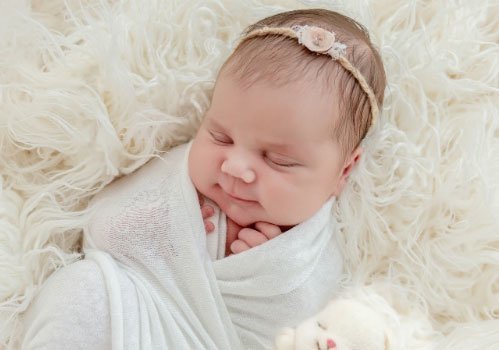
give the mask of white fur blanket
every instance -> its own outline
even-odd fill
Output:
[[[396,310],[401,334],[413,348],[466,349],[496,349],[499,342],[499,188],[499,123],[498,110],[499,32],[497,0],[469,1],[355,0],[331,1],[131,0],[127,1],[97,0],[2,0],[0,8],[0,347],[14,336],[19,313],[26,309],[42,282],[55,269],[76,260],[80,254],[75,252],[84,222],[81,213],[90,198],[116,177],[134,171],[155,153],[191,138],[208,105],[216,71],[231,49],[243,27],[273,12],[300,7],[327,7],[349,14],[370,28],[383,56],[389,80],[385,107],[378,132],[367,147],[366,154],[334,209],[340,228],[348,285],[367,286],[385,299]]]

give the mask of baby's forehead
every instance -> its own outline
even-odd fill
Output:
[[[286,118],[297,113],[301,114],[301,124],[315,123],[325,118],[329,126],[338,124],[339,106],[340,99],[336,89],[321,87],[321,81],[315,81],[307,78],[297,79],[283,83],[264,76],[248,81],[231,74],[224,73],[219,75],[213,96],[212,105],[216,109],[235,110],[241,108],[248,102],[248,109],[266,112],[274,110],[282,114],[283,124],[287,122]]]
[[[264,143],[279,145],[301,146],[305,144],[334,141],[335,111],[329,98],[325,97],[320,98],[309,89],[293,86],[276,87],[271,84],[263,83],[257,83],[245,89],[241,89],[236,85],[237,81],[221,80],[214,95],[213,102],[205,118],[206,125],[224,133],[231,135],[243,133],[247,136],[253,136]]]
[[[277,60],[267,56],[267,50],[263,57],[252,55],[250,62],[242,60],[242,68],[238,63],[239,58],[233,59],[229,58],[228,64],[222,67],[218,77],[228,76],[238,81],[240,87],[248,89],[256,85],[264,85],[273,88],[278,88],[288,85],[292,85],[300,87],[304,93],[312,93],[321,98],[320,103],[329,107],[330,111],[326,113],[328,117],[327,133],[334,141],[342,144],[346,151],[352,147],[351,143],[353,110],[359,103],[362,94],[354,88],[355,81],[336,63],[329,57],[325,55],[298,55],[298,59],[288,59],[282,56]],[[290,105],[299,101],[290,100],[286,102]]]

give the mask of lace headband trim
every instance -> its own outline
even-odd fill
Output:
[[[346,57],[346,45],[336,40],[336,34],[319,27],[304,25],[295,25],[291,27],[264,27],[251,32],[241,39],[238,46],[246,40],[254,37],[263,36],[271,34],[281,35],[292,38],[297,39],[299,44],[303,45],[312,52],[329,55],[353,75],[367,96],[369,100],[371,108],[371,124],[369,128],[368,133],[372,130],[373,125],[377,122],[379,111],[377,100],[372,89],[360,71],[352,65]]]

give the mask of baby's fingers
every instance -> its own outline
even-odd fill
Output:
[[[276,237],[282,233],[280,228],[276,225],[271,224],[266,222],[258,222],[255,224],[255,228],[259,231],[264,235],[265,235],[266,239],[269,240]]]
[[[231,253],[237,254],[249,249],[250,249],[250,246],[245,242],[241,240],[236,240],[231,244],[230,249],[233,252]]]
[[[213,232],[215,228],[214,224],[210,221],[206,219],[207,220],[203,220],[205,229],[206,232],[209,233]]]
[[[254,247],[262,244],[269,240],[268,239],[263,233],[262,233],[256,230],[249,228],[242,228],[238,234],[238,239],[243,241],[250,247]]]
[[[203,219],[206,219],[214,215],[214,209],[212,206],[208,205],[202,205],[201,207],[201,211]]]
[[[213,207],[207,204],[203,205],[201,205],[201,211],[204,224],[206,232],[209,233],[213,232],[215,227],[213,223],[208,219],[215,214],[213,213],[215,212]]]

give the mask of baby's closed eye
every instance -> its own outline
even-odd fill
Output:
[[[211,131],[209,132],[213,140],[219,144],[225,145],[229,145],[233,143],[233,142],[230,137],[220,132]]]
[[[271,162],[276,165],[286,167],[292,167],[300,165],[295,161],[282,157],[277,156],[273,154],[266,154],[266,158]]]

